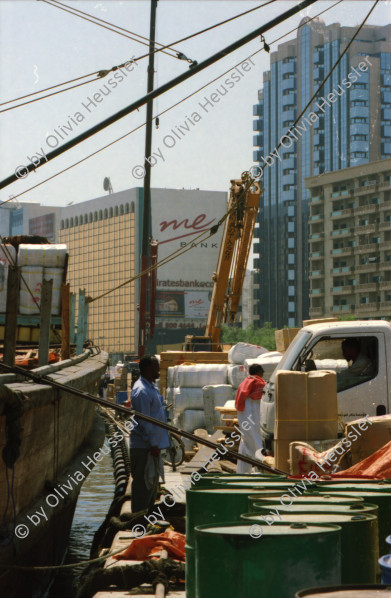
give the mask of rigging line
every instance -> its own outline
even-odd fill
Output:
[[[254,11],[267,6],[268,5],[275,2],[277,0],[269,0],[263,4],[248,10],[233,17],[227,19],[214,25],[208,27],[198,32],[189,35],[176,41],[175,44],[178,44],[211,30],[229,22]],[[165,46],[163,48],[170,47],[172,44]],[[158,50],[155,50],[155,52],[162,50],[162,47]]]
[[[86,77],[96,75],[105,71],[97,71],[92,73],[70,80],[66,82],[55,85],[42,90],[38,91],[1,103],[0,102],[0,106],[33,96],[39,93],[42,93],[63,85],[74,82]],[[264,4],[244,12],[219,23],[210,27],[193,34],[184,38],[180,41],[186,40],[199,35],[204,32],[219,26],[233,20],[256,10],[276,1],[277,0],[270,0]],[[134,62],[136,62],[141,59],[149,56],[149,54],[145,54],[145,55],[135,59]],[[58,93],[64,92],[74,88],[75,86],[59,91]],[[158,47],[153,53],[157,53],[161,50]],[[25,105],[24,103],[17,106],[12,106],[15,108]],[[121,28],[117,26],[112,25],[127,32],[128,30]],[[38,99],[44,99],[52,94],[48,95]],[[79,12],[83,12],[74,8],[72,10]],[[5,110],[0,110],[0,113],[7,111]],[[110,69],[106,74],[107,74],[114,69]],[[168,48],[171,46],[165,46],[162,48]],[[52,2],[56,2],[58,0],[51,0]],[[156,42],[154,42],[158,45],[163,45]],[[89,81],[92,82],[98,79],[96,79]],[[96,19],[101,20],[96,17],[92,17]],[[328,8],[324,10],[330,10]],[[87,14],[86,12],[81,14]],[[138,35],[137,33],[133,35]],[[143,39],[148,39],[147,37]],[[179,43],[178,41],[174,43]]]
[[[85,81],[72,86],[65,89],[61,89],[41,97],[32,99],[26,102],[0,110],[0,113],[2,113],[33,103],[40,100],[45,99],[50,97],[79,87],[93,82],[100,79],[90,79],[92,80]],[[28,95],[33,95],[32,93]],[[10,103],[10,101],[5,103]],[[58,86],[53,86],[56,87]]]
[[[5,204],[21,196],[53,179],[101,152],[128,136],[129,136],[147,124],[147,121],[146,121],[134,129],[92,153],[48,178],[5,201],[0,204],[0,208]],[[224,76],[232,70],[242,64],[243,60],[228,69],[223,73],[180,100],[160,113],[155,115],[155,119],[161,116],[179,105],[185,101]],[[271,45],[282,39],[324,13],[341,3],[344,0],[337,0],[332,6],[328,7],[319,13],[309,19],[309,20],[269,43]],[[247,58],[244,60],[251,58],[264,50],[264,48],[261,48],[253,53]]]
[[[1,102],[0,105],[1,106],[11,103],[39,94],[64,85],[78,81],[87,77],[97,75],[100,71],[95,72],[91,73],[58,84],[24,95],[5,102]]]
[[[73,7],[71,7],[62,3],[57,0],[51,0],[51,2],[69,8],[76,13],[76,12],[86,16],[91,17],[96,20],[111,26],[115,28],[145,40],[148,43],[143,44],[149,46],[150,40],[146,37],[114,24],[105,20],[99,18],[88,13],[82,11]],[[164,46],[164,48],[168,48],[175,52],[180,52],[171,46]],[[163,47],[163,45],[155,41],[155,44]],[[79,15],[74,14],[78,17]],[[139,40],[134,40],[137,41]]]
[[[93,20],[92,19],[96,18],[91,15],[91,19],[87,18],[72,11],[71,7],[63,7],[67,5],[58,6],[57,4],[53,4],[48,0],[39,0],[53,7],[57,8],[66,12],[82,19],[90,22],[98,26],[122,36],[143,45],[149,46],[148,42],[144,42],[124,33],[122,33],[118,30],[112,29]],[[171,53],[160,47],[159,51],[161,51],[165,54],[178,60],[180,60],[176,54]],[[164,48],[169,48],[169,46],[164,46]]]
[[[43,163],[47,163],[82,142],[146,104],[148,101],[152,100],[197,74],[248,43],[260,35],[283,22],[296,14],[309,5],[313,4],[318,0],[303,0],[282,14],[272,19],[272,20],[244,36],[200,63],[142,97],[71,140],[50,152],[46,155],[35,162],[25,166],[25,171],[30,172],[39,168]],[[19,178],[14,173],[0,182],[0,189],[5,187],[14,182]]]

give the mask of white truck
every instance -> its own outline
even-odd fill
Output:
[[[307,325],[299,331],[287,349],[271,376],[264,390],[261,402],[261,429],[266,447],[270,449],[274,430],[274,390],[276,375],[278,371],[307,371],[311,369],[334,369],[337,373],[338,409],[344,423],[367,415],[372,416],[390,414],[391,390],[391,323],[380,320],[369,320],[367,321],[348,321]],[[341,347],[343,340],[355,338],[360,342],[360,354],[371,360],[372,364],[370,375],[349,375],[348,362],[344,361]]]

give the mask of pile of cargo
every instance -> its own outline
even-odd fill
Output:
[[[64,281],[66,272],[67,248],[66,244],[38,244],[20,244],[17,252],[12,244],[0,245],[0,313],[4,313],[6,309],[7,283],[10,266],[19,266],[21,271],[21,279],[19,297],[19,313],[25,315],[38,315],[41,298],[41,293],[43,280],[53,280],[51,314],[55,316],[61,314],[61,285]]]

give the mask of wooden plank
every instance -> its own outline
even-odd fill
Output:
[[[41,292],[40,313],[40,335],[39,344],[38,367],[40,367],[48,364],[49,356],[50,329],[51,317],[52,294],[53,280],[47,280],[43,279]]]
[[[64,360],[70,358],[70,284],[61,284],[61,313],[62,323],[61,346],[61,359]]]
[[[5,364],[12,366],[14,365],[17,334],[17,315],[19,304],[20,271],[20,268],[9,265],[7,290],[6,313],[4,339],[4,355],[3,359]]]

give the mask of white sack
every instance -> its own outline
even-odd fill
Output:
[[[244,362],[247,369],[248,370],[251,364],[258,364],[262,366],[264,370],[263,378],[268,381],[270,378],[274,370],[280,362],[281,358],[280,356],[270,357],[272,358],[266,358],[262,355],[256,359],[248,359]]]
[[[35,266],[61,268],[64,268],[67,251],[67,246],[64,244],[20,244],[18,252],[18,265],[22,267],[25,266]]]
[[[175,375],[177,366],[167,367],[167,386],[170,387],[174,387],[175,385]]]
[[[214,426],[221,425],[221,418],[220,413],[215,411],[215,406],[224,406],[227,401],[233,400],[234,390],[231,385],[211,385],[203,387],[203,402],[206,428],[209,434],[211,434],[215,431]]]
[[[26,266],[21,268],[20,302],[19,311],[22,314],[35,315],[39,315],[39,308],[41,300],[41,293],[43,274],[43,268],[39,266]],[[27,290],[30,289],[31,293]],[[36,301],[33,300],[33,296]]]
[[[229,364],[227,370],[228,382],[233,388],[237,389],[242,381],[247,377],[247,368],[243,365],[239,365]]]
[[[201,388],[206,385],[219,384],[227,384],[227,364],[196,364],[194,365],[178,365],[176,372],[176,382],[175,386],[184,387],[196,387]]]
[[[264,353],[268,352],[268,350],[260,346],[256,346],[251,344],[240,342],[230,348],[228,355],[228,359],[229,363],[236,364],[244,364],[245,360],[248,359],[255,358]]]
[[[203,400],[203,392],[202,388],[198,388],[176,387],[173,390],[174,414],[177,415],[187,409],[195,409],[202,410],[204,405]]]

